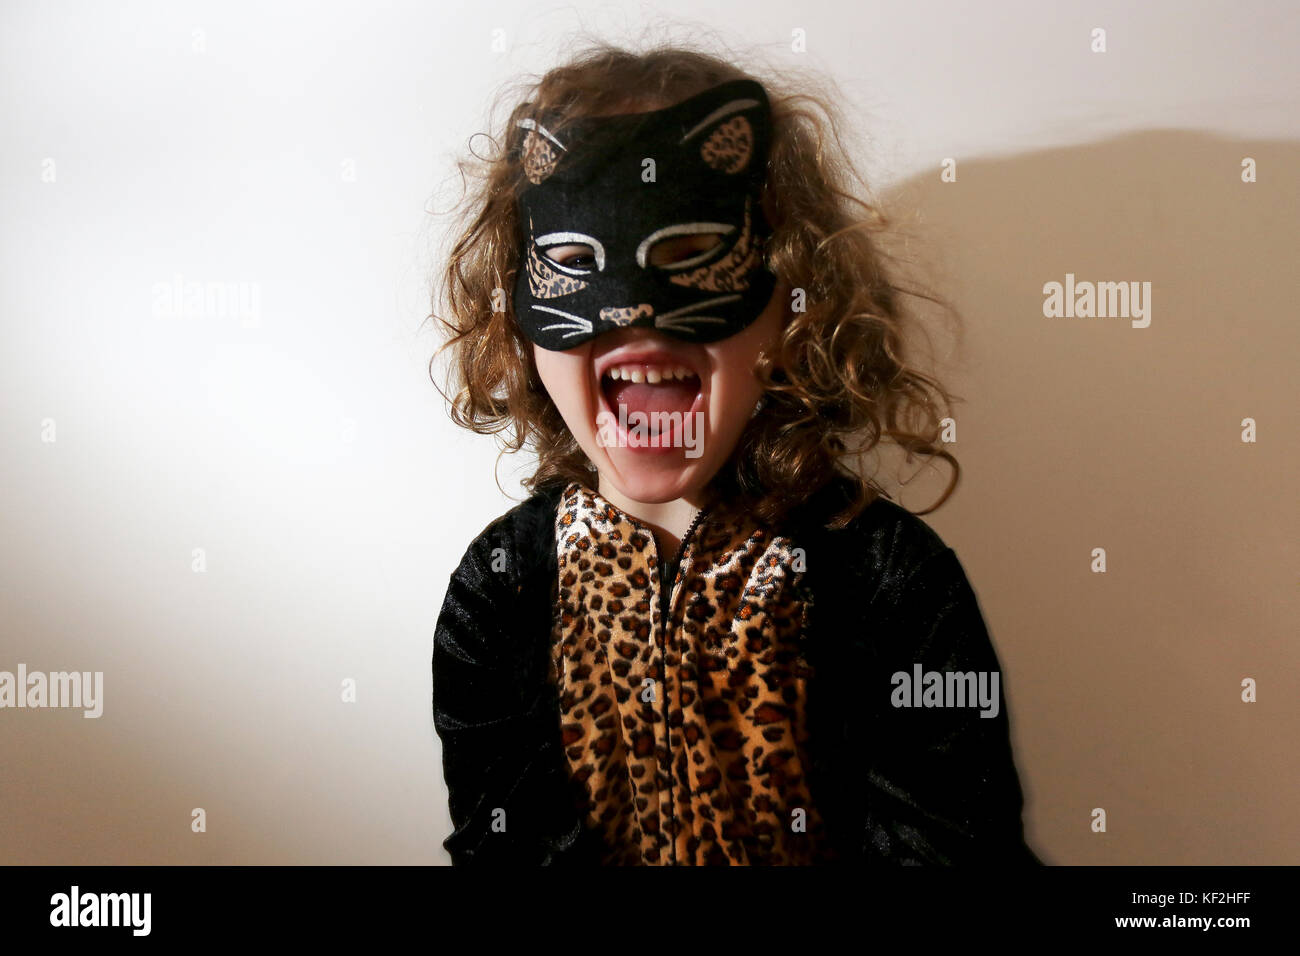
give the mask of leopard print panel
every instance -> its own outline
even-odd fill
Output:
[[[721,508],[708,514],[685,543],[665,622],[660,619],[659,560],[651,531],[581,484],[568,485],[556,513],[558,588],[550,675],[559,692],[561,737],[577,804],[588,826],[599,832],[606,848],[605,865],[770,865],[826,863],[834,858],[803,773],[807,765],[804,699],[811,668],[800,653],[803,611],[790,541]]]
[[[717,261],[693,270],[669,276],[670,281],[676,284],[708,291],[741,291],[749,287],[748,277],[761,253],[761,244],[757,241],[752,226],[752,196],[746,202],[742,232],[729,252]]]
[[[710,167],[729,174],[740,172],[748,166],[753,153],[754,143],[753,130],[748,120],[742,116],[736,116],[714,130],[708,138],[701,146],[701,157]]]

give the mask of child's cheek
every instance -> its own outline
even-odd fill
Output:
[[[546,391],[559,411],[569,429],[584,450],[588,450],[589,434],[594,440],[594,429],[597,406],[593,390],[592,362],[589,345],[562,352],[546,350],[534,345],[533,350],[535,364]]]
[[[762,394],[762,388],[753,371],[764,348],[773,344],[780,331],[784,317],[784,302],[778,291],[764,313],[752,324],[735,336],[707,346],[711,367],[712,388],[710,398],[710,432],[714,440],[725,446],[714,450],[719,461],[731,455]]]

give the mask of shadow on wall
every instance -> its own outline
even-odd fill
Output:
[[[1297,143],[1233,141],[1198,132],[1151,130],[1085,146],[958,163],[955,182],[943,183],[938,172],[908,181],[885,199],[894,215],[921,241],[902,250],[962,314],[961,335],[932,341],[942,382],[964,399],[953,410],[962,480],[948,505],[925,517],[959,554],[978,595],[1003,666],[1017,759],[1025,789],[1027,837],[1045,862],[1079,864],[1300,864],[1300,765],[1293,753],[1300,731],[1300,652],[1296,640],[1296,438],[1295,358],[1299,344]],[[1135,282],[1144,316],[1047,317],[1044,285]],[[937,501],[951,475],[941,461],[894,497],[915,512]],[[941,320],[933,305],[909,298],[932,324]],[[1246,678],[1257,681],[1257,702],[1241,700]],[[1242,182],[1245,158],[1255,161],[1258,182]],[[1105,551],[1105,573],[1094,573],[1094,548]],[[1092,829],[1097,808],[1105,810],[1106,832]],[[1256,442],[1243,442],[1247,418],[1254,422]]]

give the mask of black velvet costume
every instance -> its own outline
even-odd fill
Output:
[[[1021,789],[1010,746],[1008,713],[1000,682],[997,716],[982,716],[978,707],[905,708],[891,704],[891,675],[901,671],[1001,671],[974,593],[955,554],[925,522],[886,498],[878,498],[844,530],[827,530],[825,523],[844,501],[845,486],[833,483],[787,517],[781,528],[805,550],[808,603],[804,637],[815,674],[808,687],[809,784],[841,865],[1030,865],[1040,863],[1023,839]],[[561,740],[557,690],[547,677],[558,572],[554,528],[561,487],[536,494],[488,526],[471,545],[449,583],[436,631],[432,665],[434,722],[441,741],[453,832],[443,843],[455,865],[598,866],[606,848],[578,811]]]

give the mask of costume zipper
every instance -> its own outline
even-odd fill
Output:
[[[662,701],[667,750],[669,757],[669,769],[668,773],[670,817],[675,825],[675,813],[673,754],[671,750],[671,731],[669,725],[668,694],[666,688],[667,665],[668,615],[672,584],[676,577],[685,548],[705,515],[707,510],[703,509],[697,512],[679,544],[671,564],[662,564],[660,571],[660,600],[661,656],[664,672]],[[671,865],[676,866],[676,833],[674,824],[670,842],[670,853]]]

